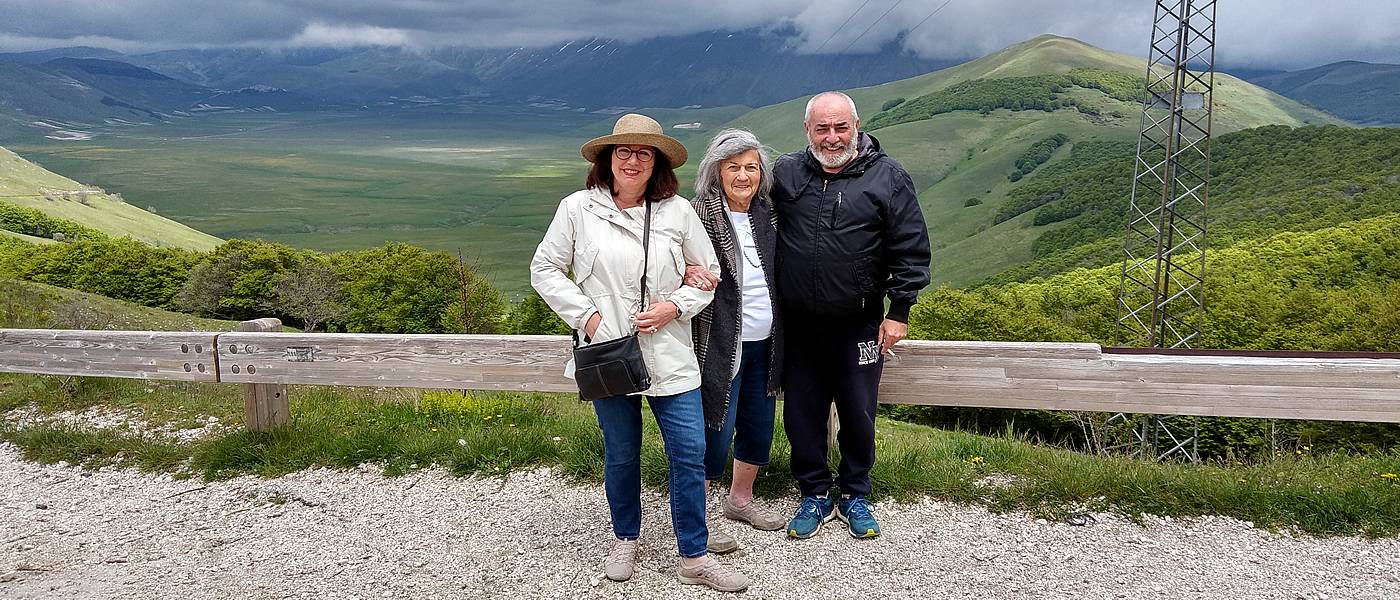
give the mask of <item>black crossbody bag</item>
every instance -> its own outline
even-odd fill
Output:
[[[578,330],[573,331],[573,353],[575,365],[574,377],[579,388],[580,397],[584,400],[591,401],[643,391],[650,387],[651,379],[642,354],[638,333],[634,326],[631,334],[623,337],[580,347]],[[647,298],[646,279],[649,255],[649,237],[652,209],[651,200],[645,200],[645,211],[643,241],[644,259],[641,281],[641,304],[638,312],[645,309]]]

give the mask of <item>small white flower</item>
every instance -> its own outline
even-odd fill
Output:
[[[459,438],[458,440],[457,438],[457,444],[460,446],[465,447],[467,442],[463,439]]]
[[[562,441],[562,438],[559,436],[555,436],[552,438],[554,442],[558,442]]]

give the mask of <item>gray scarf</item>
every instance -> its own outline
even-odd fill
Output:
[[[702,377],[701,389],[706,423],[710,429],[722,429],[728,407],[730,389],[742,331],[742,283],[738,269],[739,252],[723,195],[717,191],[695,198],[691,203],[709,235],[721,266],[721,281],[715,292],[714,300],[692,320],[694,346]],[[774,320],[773,334],[770,346],[770,369],[766,392],[776,394],[781,382],[782,350],[782,321],[775,283],[776,266],[777,220],[771,201],[766,198],[756,198],[750,205],[748,213],[754,230],[755,243],[768,281]]]

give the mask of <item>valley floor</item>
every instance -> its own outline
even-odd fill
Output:
[[[13,445],[0,444],[0,596],[7,598],[648,598],[716,598],[722,595],[678,583],[665,496],[647,490],[639,573],[631,582],[613,583],[602,578],[600,565],[609,535],[606,505],[600,485],[574,485],[548,468],[518,473],[502,478],[460,478],[435,468],[388,480],[371,466],[345,471],[314,469],[271,480],[250,477],[207,483],[108,467],[95,471],[23,461]],[[744,549],[723,559],[753,577],[750,598],[1400,598],[1400,539],[1317,538],[1262,531],[1238,520],[1212,517],[1186,520],[1150,517],[1140,526],[1103,513],[1085,528],[1033,519],[1022,514],[992,514],[981,508],[927,500],[916,504],[879,503],[885,537],[858,542],[833,525],[810,541],[789,541],[779,532],[759,532],[724,522],[717,526],[736,535]],[[794,503],[784,499],[775,508],[788,512]]]

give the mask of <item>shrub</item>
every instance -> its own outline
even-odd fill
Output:
[[[445,253],[431,251],[401,243],[391,243],[369,250],[344,252],[332,255],[332,264],[345,282],[347,316],[338,324],[349,332],[422,333],[448,332],[491,333],[500,331],[506,306],[499,293],[475,273],[466,273],[466,288],[462,284],[458,260]],[[462,294],[466,290],[467,303],[463,309]]]
[[[57,286],[70,288],[157,308],[174,308],[173,299],[184,283],[190,271],[200,258],[197,252],[173,248],[158,248],[127,238],[117,238],[98,241],[81,241],[73,243],[34,247],[15,269],[15,275],[21,278]]]
[[[531,291],[521,302],[511,316],[511,322],[510,333],[521,335],[568,335],[572,329],[554,313],[538,293]]]
[[[259,240],[240,240],[234,239],[221,244],[191,275],[181,288],[177,304],[183,310],[199,314],[234,320],[246,320],[268,316],[293,318],[278,310],[277,284],[283,276],[300,266],[311,254],[286,245]]]
[[[50,239],[56,233],[60,233],[69,239],[98,240],[108,239],[110,236],[97,230],[67,219],[52,217],[39,210],[0,201],[0,229],[31,236]]]

